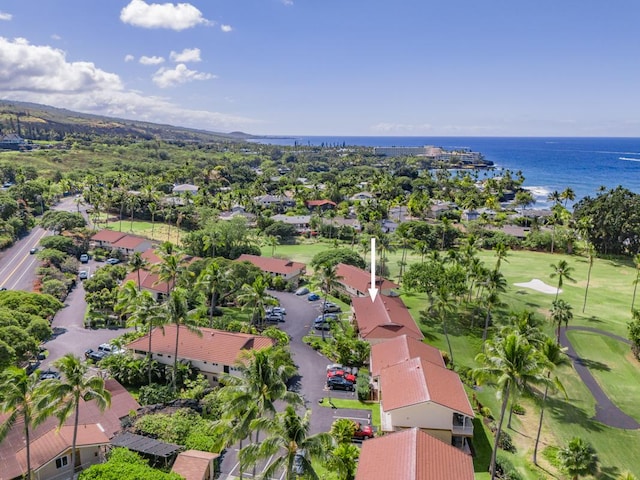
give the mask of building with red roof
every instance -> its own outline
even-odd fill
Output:
[[[337,205],[336,203],[330,200],[326,199],[319,199],[317,200],[309,200],[305,201],[305,205],[309,210],[314,211],[318,210],[323,211],[334,209]]]
[[[352,319],[360,337],[373,345],[382,341],[404,335],[420,340],[425,338],[415,321],[411,316],[407,308],[399,297],[386,297],[379,294],[373,302],[370,297],[353,297],[351,306],[353,315]]]
[[[416,428],[406,430],[386,435],[363,442],[359,459],[355,480],[473,480],[475,477],[472,457],[436,438]]]
[[[215,385],[223,373],[238,374],[238,363],[243,361],[243,355],[252,350],[259,350],[273,346],[275,342],[271,338],[250,334],[230,332],[208,328],[200,328],[201,335],[182,327],[178,332],[176,325],[170,324],[161,329],[155,328],[152,333],[151,344],[152,358],[165,365],[173,365],[177,335],[179,340],[178,349],[178,361],[187,361],[209,380],[210,384]],[[135,355],[145,357],[149,349],[149,336],[143,336],[126,345],[127,349],[132,350]]]
[[[305,274],[306,269],[306,265],[302,263],[284,259],[246,254],[242,254],[237,260],[250,262],[264,272],[267,273],[273,277],[281,277],[286,281],[295,285],[299,283],[300,278]]]
[[[106,450],[111,439],[121,428],[121,419],[141,407],[134,398],[115,379],[107,379],[104,386],[111,394],[111,406],[102,413],[94,401],[81,401],[79,412],[79,424],[77,442],[77,467],[84,469],[94,464],[104,462]],[[52,415],[36,428],[30,430],[31,463],[35,478],[67,478],[71,476],[71,451],[73,432],[74,416],[72,415],[59,430],[58,419]],[[20,416],[0,445],[0,479],[22,478],[27,472],[24,432],[24,425]],[[0,415],[0,423],[4,422],[6,415]]]
[[[353,297],[368,297],[371,286],[371,273],[355,266],[342,263],[336,265],[336,275],[340,278],[336,279],[340,289],[345,293]],[[390,296],[397,295],[395,291],[399,286],[392,282],[381,277],[376,277],[376,287],[381,295]]]
[[[382,369],[379,376],[380,392],[381,427],[383,431],[393,431],[415,427],[419,428],[449,444],[468,451],[468,441],[473,435],[473,419],[475,415],[461,381],[457,373],[444,367],[420,358],[414,358]]]

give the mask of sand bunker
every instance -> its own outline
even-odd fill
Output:
[[[556,294],[557,288],[546,284],[542,281],[538,279],[533,279],[529,282],[523,283],[515,283],[514,285],[518,287],[523,287],[532,289],[542,293],[549,294]],[[562,289],[560,289],[558,293],[562,293]]]

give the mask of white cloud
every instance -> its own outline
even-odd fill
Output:
[[[75,92],[88,91],[93,89],[122,90],[122,84],[118,75],[106,72],[98,68],[91,62],[67,62],[64,51],[48,46],[38,46],[30,45],[26,39],[19,38],[12,41],[0,36],[0,91],[25,90],[43,92]]]
[[[432,130],[432,125],[428,124],[407,124],[388,122],[383,122],[370,126],[370,128],[373,132],[384,133],[404,133],[427,132]]]
[[[124,59],[125,62],[130,62],[135,60],[135,57],[133,55],[129,54],[127,54]]]
[[[180,3],[176,4],[168,3],[159,4],[155,3],[148,4],[143,0],[131,0],[131,2],[121,10],[120,18],[122,22],[135,26],[145,28],[165,28],[179,31],[201,25],[210,25],[213,24],[202,16],[202,12],[192,5],[188,3]]]
[[[186,83],[197,80],[206,80],[216,78],[215,75],[188,69],[184,63],[179,63],[174,69],[162,68],[155,73],[152,79],[157,86],[161,88],[166,88]]]
[[[293,0],[282,0],[282,3],[287,6],[292,6],[294,4]]]
[[[54,40],[58,41],[62,39],[63,38],[59,35],[57,34],[53,34],[52,33],[51,38]]]
[[[232,31],[233,29],[231,25],[222,24],[220,27],[221,31],[227,33]]]
[[[189,62],[200,62],[201,60],[200,54],[201,52],[199,48],[193,48],[191,49],[185,49],[181,52],[171,51],[170,55],[170,59],[175,62],[180,62],[184,63]]]
[[[157,65],[165,62],[165,60],[163,57],[153,56],[152,57],[146,56],[141,56],[139,60],[139,63],[145,65]]]
[[[12,14],[3,12],[0,12],[0,20],[7,21],[13,20],[12,19]]]

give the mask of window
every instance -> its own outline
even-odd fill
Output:
[[[68,465],[68,457],[66,456],[62,456],[64,457],[57,458],[56,461],[56,468],[59,469]]]

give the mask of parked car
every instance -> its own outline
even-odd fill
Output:
[[[106,260],[106,263],[110,265],[115,265],[121,262],[120,261],[120,260],[116,258],[110,258]]]
[[[335,368],[342,369],[343,367],[343,365],[339,363],[335,363],[331,364],[328,364],[326,368],[327,372],[328,371]]]
[[[27,375],[29,375],[37,370],[40,365],[40,361],[36,360],[33,360],[29,362],[25,368]]]
[[[31,248],[29,253],[33,255],[34,254],[38,252],[38,248],[36,247],[32,247],[34,248]]]
[[[305,295],[309,293],[309,289],[306,287],[300,287],[295,291],[295,295],[301,296]]]
[[[371,425],[363,425],[358,422],[354,422],[356,425],[356,429],[354,433],[353,438],[358,439],[362,439],[362,440],[374,437],[374,433],[373,429]]]
[[[324,313],[328,313],[341,312],[341,308],[340,306],[336,304],[331,302],[327,302],[324,306],[323,309]]]
[[[99,344],[98,351],[103,352],[107,355],[121,353],[122,351],[121,349],[115,346],[108,343]]]
[[[308,295],[307,299],[310,301],[315,301],[320,299],[320,297],[319,295],[315,293],[312,293]]]
[[[286,315],[286,308],[277,306],[272,308],[266,309],[266,314],[270,314],[273,313],[275,314]]]
[[[348,373],[343,369],[332,369],[327,371],[327,378],[330,378],[336,376],[340,376],[353,383],[357,382],[356,381],[356,376],[350,373]]]
[[[314,321],[313,328],[316,330],[323,330],[328,331],[331,329],[331,325],[332,321],[328,319],[326,320]]]
[[[49,369],[40,373],[40,380],[55,379],[59,379],[60,377],[60,373],[56,371]]]
[[[272,312],[268,312],[265,317],[265,321],[271,323],[275,323],[284,322],[285,320],[283,315],[279,313]]]
[[[334,376],[327,379],[327,387],[331,390],[338,389],[350,391],[354,391],[354,383],[340,376]]]
[[[100,361],[108,355],[107,353],[103,351],[99,351],[91,349],[89,349],[84,352],[85,359],[86,358],[95,362],[99,362]]]
[[[83,263],[88,263],[89,259],[89,258],[88,254],[84,254],[80,255],[80,262]]]
[[[81,280],[87,279],[89,275],[88,271],[84,270],[80,270],[78,275]]]

